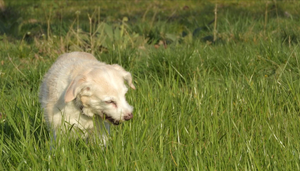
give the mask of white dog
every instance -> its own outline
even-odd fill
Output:
[[[109,122],[117,126],[120,122],[130,120],[132,117],[133,107],[128,104],[125,98],[125,95],[128,89],[124,84],[124,80],[126,80],[131,88],[136,89],[132,82],[131,74],[118,65],[109,65],[98,61],[93,55],[82,52],[74,52],[61,55],[48,71],[44,78],[40,88],[40,102],[44,112],[45,119],[48,125],[54,131],[54,139],[56,136],[55,132],[60,131],[64,133],[68,130],[81,130],[82,134],[82,137],[86,138],[90,132],[98,133],[104,144],[107,140],[107,131],[109,134]]]

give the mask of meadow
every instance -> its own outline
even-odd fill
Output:
[[[300,170],[300,60],[299,56],[300,26],[300,3],[296,1],[203,1],[193,0],[179,1],[137,0],[85,1],[73,0],[55,1],[13,0],[5,2],[5,10],[0,13],[0,170]],[[87,142],[81,139],[74,140],[67,135],[58,135],[62,141],[51,149],[50,133],[46,126],[38,99],[38,89],[44,74],[59,55],[72,51],[85,51],[93,54],[100,60],[110,64],[117,63],[132,73],[136,90],[130,90],[127,94],[127,100],[134,108],[134,119],[117,126],[112,126],[110,139],[106,147],[99,146],[98,142]]]

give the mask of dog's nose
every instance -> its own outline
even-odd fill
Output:
[[[124,115],[124,120],[128,121],[129,120],[133,118],[133,114],[131,113],[127,114],[125,117]]]

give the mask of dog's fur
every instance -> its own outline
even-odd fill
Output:
[[[115,64],[111,65],[99,62],[93,55],[82,52],[74,52],[61,55],[52,66],[44,77],[43,81],[40,87],[40,102],[44,112],[45,119],[48,125],[54,132],[54,138],[55,136],[55,132],[59,131],[63,132],[67,130],[74,130],[79,129],[83,132],[82,137],[88,137],[89,132],[96,132],[104,142],[108,139],[106,133],[109,129],[110,123],[117,125],[121,122],[132,118],[133,107],[128,104],[125,98],[125,95],[128,89],[124,84],[124,80],[127,81],[129,86],[134,89],[136,88],[132,83],[132,78],[130,73],[126,71],[120,66]]]

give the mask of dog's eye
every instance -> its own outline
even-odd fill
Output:
[[[110,104],[115,102],[111,100],[110,100],[109,101],[105,101],[105,103]]]
[[[107,101],[104,102],[107,104],[111,104],[115,106],[116,108],[117,106],[117,105],[115,101],[111,100]]]

